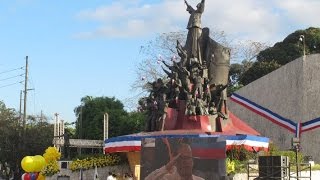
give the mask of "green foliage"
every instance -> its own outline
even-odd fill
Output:
[[[108,155],[103,155],[89,156],[83,159],[77,159],[71,162],[73,163],[70,164],[70,168],[73,172],[74,171],[82,169],[85,170],[93,168],[96,166],[99,167],[112,166],[121,164],[123,162],[123,158],[120,155],[116,154],[106,154]]]
[[[306,54],[310,54],[319,53],[320,51],[320,28],[318,28],[310,27],[310,28],[303,30],[298,30],[293,33],[289,35],[281,42],[276,43],[274,46],[263,51],[261,51],[257,57],[258,62],[259,61],[270,61],[274,60],[279,64],[283,65],[289,62],[294,60],[299,57],[303,56],[303,41],[299,41],[300,35],[303,35],[305,40],[305,46]]]
[[[303,56],[304,48],[303,40],[304,39],[300,40],[301,35],[305,36],[304,37],[305,43],[305,51],[306,55],[311,54],[320,53],[320,28],[311,27],[304,30],[298,30],[289,35],[281,42],[276,43],[273,47],[268,48],[260,52],[257,56],[257,60],[246,72],[241,75],[240,80],[240,84],[246,85],[257,79],[290,62],[302,56]]]
[[[272,154],[271,153],[270,151],[270,153],[273,156],[288,156],[290,161],[290,162],[295,163],[296,161],[296,153],[293,151],[283,151],[275,150],[277,151],[273,151]],[[298,153],[297,155],[298,159],[298,163],[303,163],[303,154],[299,152]]]
[[[315,170],[320,170],[320,164],[316,164],[310,169]]]
[[[131,134],[132,133],[136,133],[140,132],[144,130],[144,122],[146,118],[146,115],[144,113],[140,112],[132,112],[128,113],[127,119],[123,121],[123,126],[122,124],[123,130],[122,129],[123,135]]]
[[[57,161],[49,161],[41,172],[41,174],[45,175],[46,176],[52,176],[57,173],[60,172],[60,169]]]
[[[46,147],[50,146],[52,144],[53,134],[53,126],[48,123],[44,117],[40,120],[34,116],[27,116],[26,129],[25,134],[23,130],[22,122],[17,113],[14,109],[7,108],[4,103],[0,101],[0,164],[5,166],[9,168],[11,172],[8,175],[14,172],[11,171],[17,171],[20,167],[20,163],[23,157],[27,155],[37,155],[42,154]]]
[[[228,157],[226,160],[226,168],[227,174],[231,174],[231,173],[235,174],[235,160],[230,160]]]
[[[271,143],[269,145],[269,155],[272,156],[287,156],[289,157],[289,161],[293,163],[297,162],[296,161],[296,154],[294,150],[287,151],[279,150],[279,149],[275,144]],[[298,163],[303,163],[303,159],[304,155],[300,152],[298,152]]]
[[[250,160],[248,159],[253,159],[255,158],[255,154],[254,153],[249,151],[244,148],[244,146],[239,146],[241,147],[234,147],[226,152],[227,156],[230,160],[245,161]]]
[[[251,68],[250,68],[245,72],[244,72],[240,78],[240,83],[244,85],[246,85],[259,78],[281,67],[276,61],[269,61],[271,62],[264,61],[260,62],[258,61],[254,63]]]
[[[256,157],[256,155],[252,152],[251,152],[244,148],[244,146],[239,146],[241,147],[234,147],[226,152],[227,156],[227,160],[226,162],[227,166],[227,170],[228,174],[232,174],[245,172],[246,170],[246,163],[251,159],[255,159]],[[231,167],[234,165],[234,168]]]
[[[227,96],[229,97],[236,91],[243,87],[243,85],[241,84],[234,84],[236,85],[228,86],[227,89]]]
[[[139,112],[126,112],[122,103],[118,100],[114,98],[104,97],[93,97],[87,96],[81,99],[82,104],[74,109],[75,113],[77,117],[76,136],[82,139],[103,139],[103,128],[104,114],[108,112],[109,120],[109,138],[121,135],[131,134],[142,130],[144,119],[144,115]]]

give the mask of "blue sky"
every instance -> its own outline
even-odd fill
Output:
[[[110,0],[106,1],[96,0],[77,0],[59,1],[37,0],[0,0],[0,99],[9,107],[19,109],[19,95],[24,85],[18,84],[6,87],[2,86],[22,81],[23,77],[1,80],[24,73],[21,69],[7,73],[2,72],[24,66],[25,56],[29,56],[29,88],[35,88],[28,94],[28,114],[39,114],[41,110],[51,118],[56,111],[63,120],[71,122],[75,120],[73,109],[80,104],[80,99],[86,95],[115,97],[126,104],[126,99],[135,96],[136,92],[130,91],[130,86],[136,78],[135,71],[136,64],[141,61],[140,46],[144,45],[155,37],[157,33],[185,30],[189,14],[185,10],[183,0]],[[214,0],[207,0],[202,25],[224,31],[232,38],[266,42],[272,44],[283,39],[287,35],[298,29],[304,29],[310,26],[319,27],[320,23],[318,16],[320,9],[320,1],[314,0],[272,0],[268,1],[246,0],[226,0],[222,1]],[[189,3],[194,6],[199,0],[190,0]]]

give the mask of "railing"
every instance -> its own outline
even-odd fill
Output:
[[[258,165],[256,160],[249,160],[247,164],[247,174],[248,180],[251,178],[257,178],[259,176],[258,171],[259,173]]]
[[[104,145],[104,141],[102,140],[95,140],[79,139],[69,139],[69,147],[73,147],[88,148],[103,148]],[[53,141],[53,144],[57,146],[64,146],[64,139],[55,138]]]
[[[247,164],[247,175],[248,180],[253,179],[273,179],[290,180],[309,179],[311,180],[311,175],[312,173],[311,168],[311,164],[309,163],[302,163],[298,164],[298,175],[296,169],[297,168],[297,164],[293,163],[289,163],[289,166],[258,166],[258,163],[255,161],[249,161]],[[262,169],[265,168],[267,169]]]
[[[289,179],[309,179],[311,180],[311,175],[312,173],[311,168],[311,164],[309,163],[300,163],[298,164],[294,163],[290,163],[289,166]],[[298,175],[297,173],[298,171]]]

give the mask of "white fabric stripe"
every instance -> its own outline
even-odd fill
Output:
[[[269,147],[269,143],[267,142],[261,142],[249,140],[226,140],[226,145],[245,145],[257,147],[262,147],[267,148]]]
[[[302,126],[302,130],[303,130],[315,127],[316,126],[320,125],[320,122],[314,122],[316,123],[307,124],[309,125]]]
[[[104,147],[105,148],[115,147],[128,146],[141,146],[141,141],[121,141],[119,142],[114,142],[106,143]]]
[[[276,117],[269,113],[261,109],[260,109],[257,107],[241,99],[234,96],[232,98],[236,99],[236,100],[241,102],[254,109],[268,116],[282,124],[284,124],[292,129],[293,129],[297,128],[295,127],[291,124],[278,118],[279,117]]]
[[[296,133],[296,137],[299,137],[300,133],[300,123],[298,123],[297,126]]]
[[[259,147],[263,147],[268,148],[269,144],[268,142],[263,142],[248,140],[226,140],[226,145],[245,145]],[[141,141],[123,141],[119,142],[114,142],[105,144],[104,148],[120,147],[129,146],[141,146]]]

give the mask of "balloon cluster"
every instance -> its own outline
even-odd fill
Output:
[[[45,180],[45,176],[41,175],[43,174],[37,173],[24,173],[21,178],[23,180]]]
[[[37,156],[26,156],[22,159],[21,164],[22,169],[27,173],[24,173],[21,178],[23,180],[43,180],[44,178],[45,177],[38,173],[45,167],[46,163],[45,159],[44,157],[40,155],[35,155]]]

